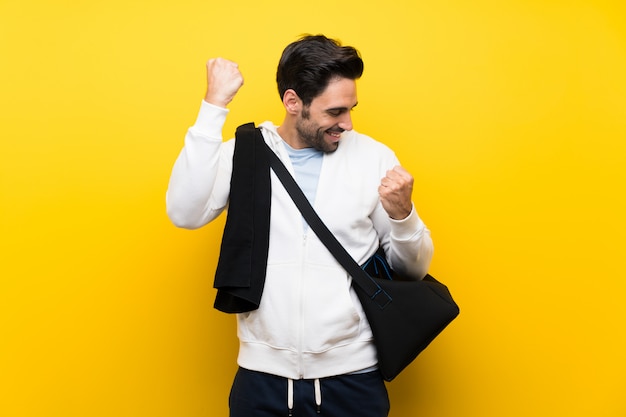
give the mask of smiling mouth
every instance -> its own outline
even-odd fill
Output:
[[[330,130],[326,131],[326,133],[331,136],[338,139],[341,138],[341,133],[342,135],[343,131],[333,131]]]

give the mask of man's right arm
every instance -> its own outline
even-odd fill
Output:
[[[166,203],[168,216],[176,226],[191,229],[201,227],[217,217],[226,207],[228,200],[232,167],[233,141],[222,143],[222,128],[228,111],[226,107],[243,84],[243,79],[236,64],[220,58],[207,61],[207,91],[195,124],[189,129],[185,138],[185,144],[174,165],[166,195]]]
[[[187,131],[183,148],[180,153],[173,167],[166,195],[166,207],[169,218],[176,226],[191,229],[199,228],[216,218],[223,211],[227,204],[229,192],[230,172],[232,165],[232,148],[222,142],[221,130],[228,110],[203,102],[195,124]]]

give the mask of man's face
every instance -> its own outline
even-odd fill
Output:
[[[353,130],[350,111],[357,105],[356,86],[355,81],[347,78],[334,78],[320,95],[313,99],[310,105],[303,108],[296,121],[296,129],[300,140],[304,147],[311,147],[327,153],[334,152],[338,147],[342,132],[346,130]]]

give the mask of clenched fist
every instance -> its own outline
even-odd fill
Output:
[[[243,77],[236,63],[222,58],[214,58],[207,61],[207,89],[205,97],[206,102],[222,107],[226,107],[232,100],[240,88],[243,84]]]
[[[412,202],[411,198],[414,179],[410,173],[400,166],[396,166],[391,170],[387,171],[386,176],[381,179],[381,183],[378,190],[382,206],[391,218],[397,220],[401,220],[407,217],[412,212]]]

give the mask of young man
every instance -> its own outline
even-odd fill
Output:
[[[389,405],[386,388],[377,368],[376,351],[369,326],[357,297],[351,288],[351,279],[310,229],[276,176],[272,174],[269,221],[269,239],[260,306],[237,314],[239,344],[239,368],[230,395],[231,417],[310,416],[341,416],[380,417],[388,415]],[[285,109],[285,118],[278,127],[267,121],[259,126],[265,142],[290,170],[321,218],[356,261],[362,264],[382,246],[392,267],[420,280],[427,273],[433,250],[429,231],[419,217],[411,200],[413,178],[399,163],[394,153],[384,145],[353,130],[351,112],[357,104],[356,81],[362,75],[363,63],[356,49],[319,35],[306,36],[286,47],[279,63],[277,73],[278,90]],[[228,112],[226,108],[244,83],[237,64],[218,57],[207,62],[208,88],[195,124],[188,131],[183,149],[174,166],[167,194],[167,208],[170,219],[179,227],[198,228],[213,220],[229,206],[235,139],[223,142],[221,130]]]

